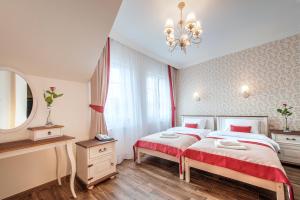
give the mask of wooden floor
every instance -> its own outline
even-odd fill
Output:
[[[126,200],[128,199],[141,200],[213,200],[217,199],[222,200],[265,200],[275,199],[275,195],[273,192],[251,186],[227,179],[216,176],[196,170],[192,170],[191,175],[191,183],[189,184],[179,180],[178,175],[178,165],[168,161],[152,157],[147,157],[142,160],[142,164],[137,165],[131,160],[123,162],[118,168],[119,173],[115,179],[110,179],[98,185],[92,190],[86,190],[77,183],[76,186],[76,192],[78,196],[78,200]],[[65,180],[63,180],[63,186],[59,186],[54,182],[39,187],[27,192],[15,196],[8,199],[25,200],[49,200],[70,199],[71,193]],[[285,170],[294,186],[296,200],[300,200],[300,168],[296,168],[289,166],[285,166]]]

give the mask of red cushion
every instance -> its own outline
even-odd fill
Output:
[[[251,131],[251,126],[240,126],[230,125],[230,130],[233,132],[241,132],[250,133]]]
[[[186,122],[185,127],[190,128],[198,128],[198,124],[194,123],[187,123]]]

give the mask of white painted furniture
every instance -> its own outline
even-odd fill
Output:
[[[115,146],[116,140],[111,141],[101,142],[95,139],[89,140],[75,143],[77,144],[77,177],[86,185],[88,189],[93,189],[94,185],[104,180],[109,178],[113,178],[117,173],[116,166],[116,155]]]
[[[16,141],[14,142],[0,143],[0,159],[2,159],[21,155],[38,151],[40,151],[48,149],[55,148],[56,152],[57,160],[57,176],[58,184],[61,185],[61,168],[60,170],[61,164],[61,148],[64,147],[66,148],[71,167],[70,186],[71,191],[74,198],[77,198],[74,188],[74,184],[76,169],[76,164],[72,148],[73,140],[76,138],[68,136],[64,135],[64,136],[53,138],[38,141],[26,140]]]
[[[294,131],[286,133],[281,130],[270,130],[272,138],[275,141],[280,145],[280,151],[278,155],[280,159],[282,162],[300,165],[300,131]]]
[[[59,125],[55,125],[50,127],[45,126],[33,127],[27,129],[31,131],[30,135],[30,139],[34,141],[36,141],[51,138],[58,137],[62,136],[62,132],[61,129],[65,126]]]

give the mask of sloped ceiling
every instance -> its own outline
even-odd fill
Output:
[[[11,67],[21,71],[26,74],[76,81],[85,81],[89,80],[93,72],[102,49],[104,46],[116,16],[122,0],[0,0],[0,66]]]
[[[193,11],[201,22],[204,30],[202,43],[197,47],[188,48],[186,56],[180,51],[176,51],[171,54],[168,50],[165,41],[163,30],[166,19],[172,18],[175,24],[178,20],[179,14],[177,7],[178,0],[123,0],[121,7],[111,33],[112,37],[124,44],[142,52],[156,59],[178,67],[183,67],[188,66],[221,56],[265,43],[271,41],[287,37],[300,32],[300,0],[186,0],[187,6],[183,13],[185,17],[189,12]]]

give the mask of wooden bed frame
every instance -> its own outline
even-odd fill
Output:
[[[214,174],[229,178],[256,186],[276,192],[277,198],[277,200],[284,200],[285,198],[284,191],[284,187],[283,183],[271,182],[273,181],[266,180],[252,176],[235,171],[225,168],[212,165],[197,161],[188,158],[184,158],[185,162],[185,174],[186,182],[190,183],[190,169],[191,167],[205,171]]]
[[[202,170],[207,172],[225,177],[246,183],[259,187],[270,190],[276,192],[277,200],[285,200],[284,188],[284,184],[271,181],[259,178],[245,174],[229,169],[213,165],[187,158],[184,158],[184,167],[186,182],[190,182],[190,167]],[[260,133],[265,134],[263,135],[268,135],[268,116],[257,116],[253,117],[241,116],[242,117],[236,116],[219,116],[217,118],[218,126],[218,130],[222,130],[223,126],[225,125],[224,121],[229,118],[240,119],[246,119],[259,120],[261,124],[260,129]]]
[[[151,150],[143,148],[139,148],[137,147],[135,148],[137,159],[137,163],[140,164],[141,160],[141,155],[142,157],[144,153],[145,154],[157,157],[175,162],[179,164],[180,162],[180,158],[177,158],[173,156],[171,156],[167,154],[156,151]],[[214,131],[214,116],[204,115],[206,116],[200,115],[183,115],[182,118],[182,123],[184,120],[195,119],[205,119],[207,120],[206,125],[206,129],[212,129],[210,130]],[[179,170],[180,179],[184,180],[184,160],[182,159],[182,172],[181,174]]]
[[[141,157],[144,153],[145,154],[157,157],[168,160],[175,162],[179,164],[180,162],[180,158],[177,158],[173,156],[171,156],[167,154],[156,151],[151,150],[143,148],[136,148],[137,162],[139,165],[141,162]],[[183,180],[184,178],[184,174],[182,173],[184,172],[180,173],[180,168],[179,171],[180,179]],[[182,158],[182,170],[183,172],[184,170],[184,161]]]

